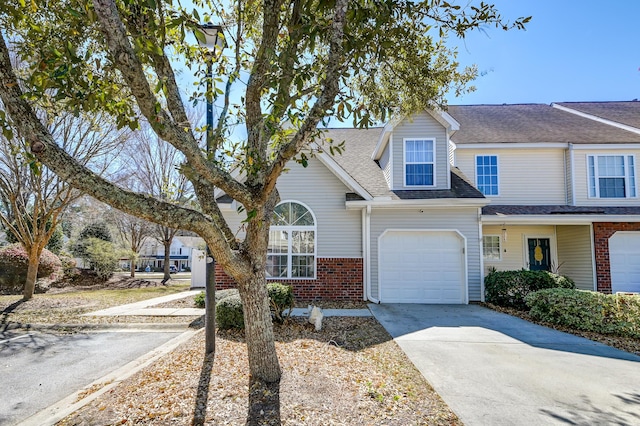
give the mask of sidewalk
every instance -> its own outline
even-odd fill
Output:
[[[83,314],[83,316],[201,316],[205,314],[205,310],[198,308],[153,308],[157,305],[193,296],[201,292],[203,290],[191,290],[184,292],[178,293],[146,300],[129,304],[117,306],[102,310]],[[354,317],[371,317],[372,315],[369,309],[324,309],[323,313],[325,317],[343,317],[347,316]],[[309,316],[308,308],[294,308],[291,313],[291,316]]]

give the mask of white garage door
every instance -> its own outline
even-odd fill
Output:
[[[406,231],[394,230],[385,232],[379,241],[379,271],[380,301],[386,303],[429,303],[458,304],[467,302],[466,291],[464,241],[461,235],[453,231]]]
[[[640,292],[640,232],[619,232],[610,237],[609,242],[610,265],[612,292]]]

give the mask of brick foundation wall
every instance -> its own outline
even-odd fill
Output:
[[[363,300],[363,258],[317,258],[317,279],[276,279],[270,280],[292,285],[295,297],[302,300]],[[216,289],[236,288],[235,281],[225,273],[220,266],[216,264]]]
[[[596,221],[593,225],[594,230],[597,284],[597,290],[601,292],[610,294],[612,290],[611,285],[611,277],[610,268],[609,249],[608,242],[610,237],[617,231],[640,231],[640,223],[636,222],[623,222],[619,223],[607,222],[597,223]]]

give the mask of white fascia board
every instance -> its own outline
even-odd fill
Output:
[[[234,199],[231,203],[218,203],[218,206],[221,211],[236,211],[237,209],[237,203]]]
[[[373,198],[369,192],[367,191],[332,158],[330,154],[321,150],[317,146],[313,146],[313,149],[318,149],[316,156],[320,161],[324,165],[344,184],[356,193],[366,200],[372,200]]]
[[[419,208],[426,208],[431,209],[436,208],[469,207],[477,208],[485,206],[489,204],[491,200],[485,199],[461,198],[439,199],[426,199],[404,200],[382,200],[376,199],[369,201],[346,201],[346,209],[361,209],[367,206],[379,209],[396,209]]]
[[[460,125],[451,115],[444,111],[440,110],[427,110],[433,117],[449,131],[456,131],[460,129]]]
[[[381,156],[389,140],[390,135],[395,127],[401,120],[400,118],[391,120],[385,125],[374,150],[371,157],[374,160],[378,160]]]
[[[598,150],[604,150],[602,151],[611,150],[640,150],[640,143],[631,143],[627,144],[577,144],[579,145],[574,144],[573,147],[574,150],[591,150],[593,151]]]
[[[550,105],[554,108],[585,118],[598,122],[619,128],[633,133],[640,134],[640,128],[638,128],[624,124],[611,120],[603,118],[568,107],[553,103]]]
[[[536,225],[540,224],[551,225],[587,225],[596,222],[640,222],[640,215],[577,215],[565,214],[557,215],[482,215],[482,222],[485,224],[500,224],[523,225]]]
[[[570,144],[563,142],[538,142],[540,143],[532,142],[523,143],[511,142],[507,142],[503,143],[456,143],[456,149],[528,149],[546,149],[550,148],[567,149]]]

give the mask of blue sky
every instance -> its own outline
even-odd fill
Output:
[[[459,54],[458,59],[461,65],[477,64],[481,74],[474,83],[476,92],[457,98],[449,96],[447,101],[451,104],[547,103],[566,101],[619,101],[640,98],[640,0],[611,0],[607,2],[591,0],[492,0],[503,16],[511,20],[521,16],[533,16],[525,31],[512,30],[507,32],[488,26],[484,32],[475,31],[463,41],[451,39],[448,44],[458,45]]]

